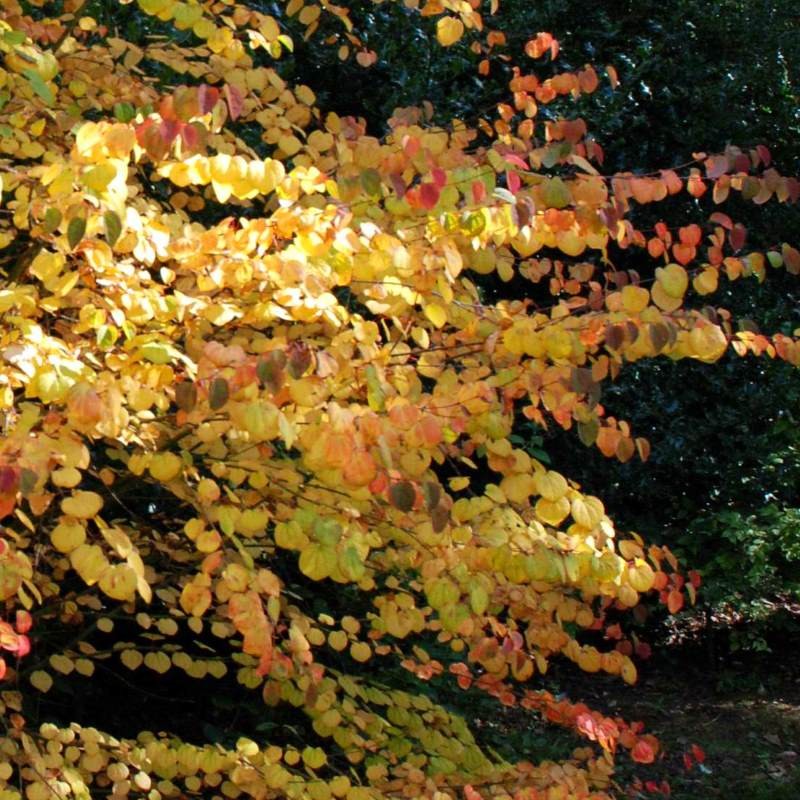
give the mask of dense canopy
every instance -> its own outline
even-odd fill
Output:
[[[601,404],[601,388],[629,363],[650,358],[714,362],[730,351],[800,363],[800,348],[792,331],[762,333],[713,303],[718,287],[780,269],[800,273],[800,254],[790,242],[755,251],[727,202],[796,203],[800,184],[776,171],[766,146],[691,154],[682,167],[604,174],[604,149],[568,104],[619,81],[613,65],[560,69],[558,40],[548,33],[526,31],[521,62],[509,63],[507,35],[491,26],[495,6],[449,0],[388,8],[427,26],[431,47],[461,48],[478,78],[512,70],[505,97],[470,120],[436,124],[430,104],[399,108],[378,132],[354,114],[319,105],[313,86],[294,82],[284,64],[297,40],[370,70],[380,55],[365,43],[357,10],[293,0],[287,4],[137,0],[95,12],[81,1],[5,3],[0,14],[0,260],[5,274],[0,289],[0,515],[0,589],[6,731],[0,739],[2,799],[96,796],[309,798],[496,797],[564,800],[612,797],[616,752],[646,765],[658,758],[659,743],[640,727],[543,689],[540,680],[556,657],[635,683],[638,644],[618,624],[651,590],[672,613],[694,600],[700,577],[680,570],[670,550],[616,530],[602,503],[528,449],[520,431],[530,424],[573,431],[575,448],[592,447],[619,461],[648,458],[649,442]],[[576,738],[561,760],[498,753],[484,743],[468,708],[482,696],[566,727]],[[78,720],[75,701],[122,677],[126,721],[88,698]],[[212,727],[209,696],[239,699],[230,725]],[[194,679],[192,724],[178,718],[165,695],[185,692]],[[460,700],[444,705],[428,686],[460,686]],[[140,732],[137,714],[155,723]]]

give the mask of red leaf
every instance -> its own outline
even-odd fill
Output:
[[[423,183],[420,187],[420,198],[422,207],[428,210],[432,210],[438,202],[440,194],[440,191],[438,187],[431,183]]]
[[[12,512],[15,506],[15,495],[0,495],[0,520]]]
[[[236,87],[227,83],[224,88],[224,92],[230,117],[234,121],[239,118],[242,112],[244,101],[244,97],[241,91]]]
[[[195,151],[199,143],[199,134],[196,128],[190,125],[184,125],[181,130],[181,138],[186,150],[191,152]]]
[[[691,744],[691,752],[698,764],[702,764],[706,759],[706,755],[703,749],[699,746],[695,744]]]
[[[636,654],[640,659],[645,660],[651,658],[652,654],[652,650],[649,644],[643,642],[639,642],[636,646],[635,650]]]
[[[204,115],[212,111],[219,99],[220,93],[218,89],[202,83],[198,88],[198,99],[200,108],[200,112]]]
[[[508,153],[503,155],[504,160],[518,167],[524,171],[528,171],[529,167],[527,163],[519,156],[512,153]]]
[[[159,124],[159,134],[164,144],[168,147],[171,145],[178,135],[184,125],[176,120],[166,119]]]
[[[730,231],[728,235],[731,246],[735,252],[741,250],[744,246],[746,241],[747,231],[745,227],[740,223],[736,223]]]
[[[443,188],[447,181],[447,177],[446,172],[442,169],[437,167],[437,168],[432,169],[431,173],[434,185],[439,189]]]
[[[406,185],[400,174],[396,173],[393,173],[388,176],[398,198],[402,199],[405,195],[406,191]]]
[[[720,225],[727,230],[731,230],[733,226],[733,223],[731,219],[728,215],[721,212],[715,212],[710,216],[709,221]]]
[[[519,176],[516,172],[510,171],[506,171],[506,180],[509,191],[513,194],[517,193],[521,185],[521,180]]]
[[[28,636],[23,634],[18,637],[17,648],[16,652],[17,658],[22,658],[29,654],[31,649],[31,645],[30,640]]]
[[[471,189],[473,202],[477,204],[481,203],[486,197],[486,188],[484,183],[479,180],[475,180],[472,184]]]
[[[720,156],[715,157],[709,157],[706,161],[705,165],[707,178],[716,179],[727,172],[728,166],[727,158]]]
[[[0,494],[16,494],[19,484],[20,471],[17,467],[4,466],[0,468]]]
[[[617,640],[622,639],[623,634],[621,628],[619,624],[614,624],[609,626],[606,630],[606,637],[610,639]]]

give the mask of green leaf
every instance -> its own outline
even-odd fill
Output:
[[[53,105],[55,101],[55,97],[51,88],[36,71],[32,69],[24,70],[23,74],[28,80],[34,92],[49,106]]]
[[[104,218],[106,233],[106,238],[109,245],[113,248],[120,236],[122,231],[122,224],[118,215],[113,211],[109,210],[104,214]]]
[[[116,119],[120,122],[127,123],[133,120],[136,115],[136,111],[134,107],[131,103],[123,102],[114,104],[113,112]]]
[[[15,30],[11,30],[9,31],[3,31],[2,38],[3,42],[9,45],[14,46],[22,44],[26,41],[26,36],[24,32]]]
[[[62,220],[63,216],[60,210],[51,206],[45,213],[43,224],[43,229],[45,233],[52,234],[59,226]]]
[[[381,178],[377,170],[371,168],[363,171],[360,176],[360,182],[363,189],[368,195],[378,197],[382,195]]]
[[[82,217],[75,217],[69,221],[67,232],[67,238],[70,249],[73,249],[83,240],[86,229],[86,219]]]
[[[152,342],[143,345],[140,349],[140,353],[142,357],[151,363],[159,365],[170,363],[176,354],[175,349],[169,345],[157,342]]]
[[[548,180],[544,187],[542,194],[542,198],[547,208],[553,208],[560,209],[569,205],[572,201],[572,197],[567,186],[559,176]]]

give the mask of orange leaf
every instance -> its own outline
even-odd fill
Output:
[[[655,754],[654,750],[650,744],[644,740],[640,739],[631,751],[631,757],[635,762],[645,764],[653,763],[655,759]]]
[[[683,593],[676,589],[674,589],[669,592],[667,599],[667,606],[671,614],[676,614],[683,608],[684,602],[684,597]]]
[[[681,243],[675,243],[672,248],[672,252],[675,259],[681,264],[685,265],[691,262],[694,258],[696,254],[696,248],[690,245]]]

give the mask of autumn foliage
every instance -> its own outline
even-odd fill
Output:
[[[556,657],[635,683],[637,651],[619,623],[649,593],[675,613],[694,598],[700,578],[680,570],[669,550],[616,531],[600,501],[528,453],[518,431],[531,424],[576,430],[575,447],[598,447],[608,458],[647,460],[649,443],[601,405],[601,388],[628,363],[645,358],[717,360],[730,350],[800,363],[800,347],[793,335],[760,333],[712,304],[717,287],[779,268],[800,273],[800,253],[788,242],[755,252],[725,202],[797,202],[800,183],[777,173],[766,147],[695,155],[682,168],[603,175],[603,150],[582,121],[541,110],[618,83],[613,66],[537,75],[537,64],[558,65],[559,44],[549,33],[531,34],[503,101],[487,116],[436,127],[428,107],[397,109],[384,135],[318,104],[312,87],[284,81],[275,62],[293,51],[287,26],[369,69],[381,55],[365,47],[348,8],[291,0],[276,19],[249,3],[137,0],[138,12],[168,33],[133,43],[82,14],[82,1],[7,3],[0,14],[0,264],[0,414],[0,581],[4,732],[0,740],[0,798],[245,796],[361,800],[386,797],[575,799],[612,797],[616,756],[647,764],[659,758],[659,743],[638,726],[551,694],[536,683]],[[100,669],[121,673],[179,674],[203,687],[242,685],[268,718],[280,708],[295,714],[305,741],[281,735],[225,741],[180,740],[169,726],[130,738],[75,722],[36,717],[38,704]],[[577,750],[560,764],[521,751],[512,763],[483,746],[469,719],[430,700],[425,681],[454,684],[468,696],[488,696],[572,730]],[[427,3],[432,46],[465,47],[481,76],[505,67],[506,35],[491,28],[492,7],[447,0]],[[657,204],[690,209],[677,225],[661,219]],[[400,666],[420,688],[390,683]]]

